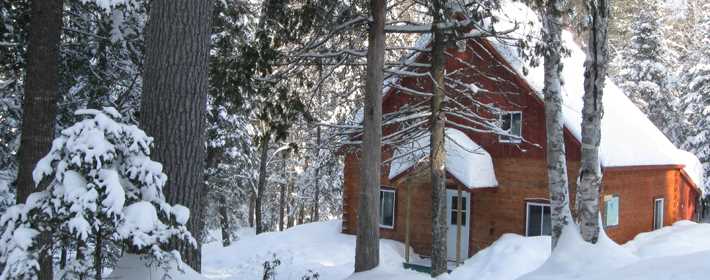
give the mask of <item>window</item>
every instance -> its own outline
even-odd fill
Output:
[[[606,227],[617,226],[619,225],[619,206],[620,200],[618,195],[605,195],[604,198],[604,224]]]
[[[659,198],[654,200],[654,211],[653,228],[654,230],[663,227],[664,207],[664,200],[663,198]]]
[[[452,196],[451,199],[451,214],[450,212],[451,217],[450,222],[451,220],[451,225],[457,225],[458,213],[459,213],[458,208],[458,203],[459,197],[457,196]],[[467,217],[466,214],[467,198],[462,196],[463,197],[460,197],[462,203],[460,212],[462,221],[461,222],[461,226],[466,226],[466,221]]]
[[[522,135],[522,112],[509,112],[501,115],[501,129],[514,136],[508,136],[502,135],[498,138],[500,142],[513,143],[520,143]]]
[[[528,202],[526,205],[526,236],[533,236],[550,235],[551,231],[551,222],[550,205],[548,204]]]
[[[380,214],[379,212],[380,219],[379,223],[381,228],[387,228],[391,229],[394,228],[395,204],[395,191],[388,189],[381,189],[380,192]]]

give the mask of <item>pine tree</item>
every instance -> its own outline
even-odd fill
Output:
[[[701,13],[697,18],[693,32],[695,40],[691,49],[694,50],[689,56],[688,60],[693,62],[688,64],[684,68],[682,80],[684,94],[683,99],[685,106],[684,112],[690,123],[690,132],[685,144],[684,148],[694,153],[701,161],[705,168],[705,188],[710,189],[710,144],[710,47],[710,4],[706,3],[702,5],[698,5],[696,12]]]
[[[359,187],[358,215],[357,224],[358,229],[357,233],[355,261],[355,271],[358,272],[370,270],[378,266],[380,262],[379,253],[379,204],[378,206],[381,167],[382,119],[382,101],[383,73],[385,46],[385,34],[384,30],[385,20],[385,0],[371,0],[369,14],[373,17],[373,22],[370,26],[368,38],[367,65],[367,74],[364,106],[365,110],[363,123],[364,127],[362,146],[362,156],[363,162],[360,166],[360,174],[363,182]]]
[[[17,161],[17,154],[20,142],[20,129],[22,122],[23,73],[26,64],[25,60],[29,17],[29,5],[27,1],[14,0],[10,1],[3,1],[0,5],[0,132],[0,179],[0,215],[10,205],[15,203],[14,195],[11,190],[13,183],[16,179],[18,166]]]
[[[167,185],[167,200],[173,203],[180,203],[189,208],[193,216],[187,226],[191,233],[200,241],[203,227],[203,211],[205,189],[204,178],[206,131],[206,109],[209,86],[208,80],[209,60],[211,1],[165,0],[150,1],[149,15],[145,33],[146,37],[143,88],[141,99],[141,124],[155,139],[154,157],[165,164],[165,171],[169,178]],[[201,265],[201,246],[192,244],[179,242],[174,245],[179,249],[186,263],[199,272]]]
[[[625,49],[617,54],[616,60],[621,69],[616,81],[634,103],[647,115],[650,120],[675,142],[678,137],[675,126],[680,123],[679,115],[676,115],[678,103],[678,99],[669,88],[669,72],[664,61],[666,54],[666,47],[663,43],[661,16],[661,2],[655,1],[644,1],[645,5],[639,5],[640,9],[634,17],[630,27],[631,31],[631,37]]]
[[[49,181],[48,190],[31,194],[25,203],[11,207],[0,220],[0,225],[4,230],[1,236],[4,245],[0,246],[0,262],[6,265],[2,275],[11,278],[17,277],[31,279],[39,268],[36,263],[41,253],[36,239],[40,230],[51,229],[57,239],[70,240],[77,245],[76,256],[64,275],[88,276],[89,271],[93,271],[96,279],[102,279],[103,261],[108,253],[104,249],[108,243],[164,261],[173,260],[174,255],[161,249],[171,240],[184,240],[191,243],[195,243],[185,225],[191,212],[184,206],[167,204],[162,191],[168,177],[162,172],[162,165],[149,158],[153,140],[136,126],[120,123],[121,116],[113,107],[101,110],[80,110],[75,113],[85,118],[72,126],[62,131],[60,136],[54,140],[50,152],[38,162],[33,174],[34,182]]]

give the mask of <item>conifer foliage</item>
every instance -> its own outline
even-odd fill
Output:
[[[637,106],[648,115],[649,119],[657,126],[670,138],[677,138],[673,134],[674,128],[672,123],[678,120],[670,116],[678,104],[677,97],[669,91],[669,72],[663,60],[666,56],[666,48],[663,44],[661,4],[657,1],[648,1],[636,14],[630,26],[631,38],[627,45],[618,55],[616,59],[621,69],[617,80],[620,86]]]
[[[705,189],[710,188],[710,167],[710,134],[707,129],[710,128],[710,46],[710,12],[710,3],[706,3],[696,7],[704,13],[699,15],[693,31],[694,44],[690,49],[694,50],[689,56],[689,60],[693,62],[686,64],[682,79],[683,89],[684,95],[685,113],[690,124],[689,134],[684,147],[695,154],[704,163],[705,175]]]
[[[115,121],[122,117],[114,108],[105,108],[101,111],[90,109],[79,110],[75,113],[85,118],[65,130],[53,141],[51,150],[38,164],[33,173],[35,183],[49,179],[49,187],[45,191],[33,193],[25,203],[12,206],[0,220],[3,231],[0,237],[0,261],[5,266],[1,279],[34,279],[38,273],[36,238],[40,231],[51,229],[56,238],[72,241],[76,246],[76,261],[68,266],[66,274],[84,274],[91,270],[91,264],[104,260],[106,252],[102,250],[109,244],[115,244],[127,250],[144,254],[163,262],[180,260],[179,254],[163,251],[163,245],[178,238],[196,244],[185,226],[190,214],[186,207],[179,205],[169,205],[165,200],[162,190],[168,177],[163,173],[161,164],[149,158],[153,139],[135,125],[128,125]],[[96,279],[100,279],[102,265],[93,266]]]

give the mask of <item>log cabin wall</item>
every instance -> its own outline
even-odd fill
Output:
[[[603,192],[600,197],[602,216],[604,211],[603,195],[618,195],[620,200],[619,211],[619,225],[605,228],[607,233],[615,242],[622,244],[632,239],[639,233],[651,231],[653,226],[653,203],[655,198],[664,198],[664,225],[670,225],[677,221],[693,218],[695,201],[697,195],[693,186],[680,178],[682,173],[676,168],[663,167],[667,169],[652,168],[624,169],[609,169],[604,172]],[[491,244],[505,233],[525,234],[526,202],[547,202],[549,198],[545,165],[544,161],[532,159],[494,159],[494,165],[499,183],[498,188],[486,188],[470,190],[472,195],[471,202],[469,255],[472,255]],[[410,242],[416,253],[429,256],[431,248],[431,186],[428,174],[428,168],[424,167],[393,182],[384,179],[382,184],[396,189],[395,214],[395,225],[393,229],[380,229],[381,238],[397,240],[401,242],[405,241],[406,195],[408,186],[412,187],[411,206]],[[346,162],[346,178],[343,229],[344,233],[355,234],[358,188],[357,180],[351,176],[358,173],[358,163],[351,159]],[[574,205],[576,171],[579,167],[579,162],[568,162],[570,186],[570,206]],[[450,179],[448,184],[450,188],[455,189],[458,182]]]

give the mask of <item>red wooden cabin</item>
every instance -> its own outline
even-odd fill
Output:
[[[466,82],[491,92],[514,92],[506,95],[483,94],[479,97],[482,102],[492,103],[510,113],[503,115],[511,132],[519,135],[527,141],[516,141],[493,134],[475,133],[461,129],[457,130],[483,149],[489,158],[492,171],[481,171],[481,166],[462,166],[467,172],[493,172],[494,185],[477,185],[462,177],[461,170],[447,174],[450,231],[448,240],[455,240],[457,188],[462,187],[464,196],[462,256],[470,256],[489,245],[506,232],[530,236],[549,234],[549,207],[545,152],[546,136],[544,106],[541,96],[541,69],[532,68],[528,75],[522,74],[520,61],[513,50],[488,39],[467,39],[465,51],[460,47],[446,50],[451,55],[446,64],[447,71],[482,71],[487,75],[467,74]],[[607,81],[604,98],[605,106],[600,157],[603,165],[603,190],[600,203],[606,232],[616,242],[623,243],[637,235],[685,219],[693,219],[701,185],[698,173],[699,162],[696,157],[678,149],[647,119],[611,81]],[[382,166],[380,237],[404,242],[408,220],[410,244],[419,255],[429,255],[431,250],[431,185],[428,165],[400,168],[393,172],[391,162]],[[571,198],[574,199],[576,178],[580,163],[580,114],[583,78],[582,73],[584,54],[574,43],[570,34],[565,32],[564,41],[573,54],[564,59],[565,137]],[[360,183],[358,153],[346,152],[343,203],[343,233],[355,234],[357,228],[358,190]],[[383,113],[398,111],[401,106],[415,102],[418,98],[389,86],[384,90]],[[426,79],[412,77],[394,81],[400,85],[425,90],[431,85]],[[390,159],[396,151],[394,147],[383,147],[383,160]],[[455,242],[449,242],[449,257],[455,258]],[[418,62],[428,62],[425,54],[414,58]],[[385,127],[384,134],[393,133],[397,128]],[[410,215],[407,221],[407,207]]]

